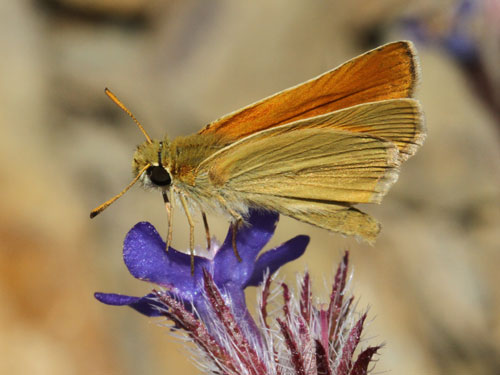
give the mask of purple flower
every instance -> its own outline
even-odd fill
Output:
[[[278,214],[260,211],[251,211],[247,224],[238,230],[236,238],[237,247],[242,261],[237,260],[232,247],[232,230],[229,231],[223,244],[215,250],[215,254],[212,259],[195,255],[194,275],[191,275],[190,256],[172,248],[165,252],[165,243],[152,225],[146,222],[137,223],[125,237],[123,255],[125,263],[132,275],[138,279],[156,284],[166,289],[165,293],[179,301],[190,311],[195,311],[202,321],[210,322],[203,286],[203,274],[205,270],[212,277],[226,303],[230,303],[234,314],[240,321],[253,330],[255,325],[246,307],[244,289],[249,286],[258,286],[262,281],[266,272],[273,273],[286,263],[299,257],[303,254],[309,241],[308,236],[298,236],[273,249],[266,252],[257,258],[258,254],[271,238],[274,233],[278,219]],[[95,297],[105,304],[130,307],[147,316],[164,316],[164,306],[153,293],[142,297],[135,297],[119,294],[95,293]]]
[[[369,347],[360,351],[355,359],[354,353],[360,342],[366,314],[356,314],[352,309],[353,297],[347,297],[346,288],[348,257],[347,252],[336,272],[328,304],[314,304],[310,279],[307,273],[300,281],[297,296],[286,283],[272,283],[271,275],[284,264],[302,255],[310,239],[306,236],[298,236],[275,248],[256,257],[273,235],[278,219],[277,214],[252,211],[248,220],[249,224],[237,232],[237,245],[242,261],[237,260],[232,248],[232,231],[229,232],[222,246],[216,248],[213,258],[195,257],[195,272],[192,276],[189,255],[170,249],[166,253],[165,244],[150,223],[138,223],[127,235],[124,246],[124,260],[130,272],[137,278],[159,285],[161,288],[141,298],[115,294],[95,293],[96,299],[107,304],[131,307],[148,316],[163,316],[173,322],[172,329],[184,332],[196,345],[197,350],[192,352],[204,373],[231,375],[320,375],[366,375],[373,356],[380,347]],[[260,286],[260,293],[256,323],[247,310],[244,293],[246,286]]]

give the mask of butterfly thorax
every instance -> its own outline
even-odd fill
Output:
[[[195,174],[198,167],[202,162],[219,150],[227,145],[229,142],[223,140],[220,136],[212,135],[207,135],[195,134],[189,136],[176,138],[170,145],[171,165],[171,172],[175,179],[185,184],[194,185],[195,181]]]

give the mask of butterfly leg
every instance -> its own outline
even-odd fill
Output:
[[[241,226],[244,220],[240,217],[235,221],[231,223],[232,235],[232,244],[234,253],[238,261],[241,262],[242,260],[239,254],[236,241],[237,232]]]
[[[190,214],[186,200],[185,196],[181,193],[179,196],[189,224],[190,228],[190,244],[191,266],[191,273],[193,276],[194,272],[194,222]]]
[[[241,262],[242,260],[237,249],[237,245],[236,240],[237,232],[243,223],[243,217],[238,213],[229,207],[226,202],[224,198],[220,195],[218,195],[217,198],[222,206],[229,212],[234,219],[234,220],[231,224],[232,240],[232,244],[234,253],[238,261]]]
[[[168,232],[166,240],[166,251],[168,251],[170,247],[172,239],[173,229],[173,224],[172,220],[173,216],[173,209],[172,205],[169,200],[167,193],[163,190],[162,194],[165,205],[165,206],[167,213],[168,228]]]
[[[202,216],[205,229],[207,244],[207,250],[210,250],[211,246],[211,239],[210,234],[209,227],[206,215],[204,211],[202,211]]]

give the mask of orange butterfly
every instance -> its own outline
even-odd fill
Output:
[[[315,78],[266,98],[214,121],[195,134],[174,139],[152,140],[128,109],[106,88],[107,95],[133,118],[147,140],[137,148],[132,162],[134,179],[124,190],[92,211],[91,217],[95,216],[124,194],[138,180],[145,186],[159,189],[162,193],[168,214],[169,228],[167,239],[167,250],[172,237],[172,214],[174,203],[182,206],[190,226],[190,248],[192,254],[194,247],[194,224],[192,213],[197,210],[202,214],[209,246],[210,238],[205,211],[223,212],[230,217],[233,228],[233,246],[237,255],[235,239],[236,230],[244,221],[250,207],[272,210],[310,224],[343,234],[358,236],[372,243],[381,229],[373,218],[352,206],[358,203],[379,203],[398,176],[400,164],[414,154],[422,144],[426,134],[419,102],[411,98],[418,78],[418,64],[412,42],[397,41],[367,52]]]

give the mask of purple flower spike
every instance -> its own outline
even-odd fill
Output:
[[[184,331],[195,345],[194,357],[195,363],[202,364],[206,374],[242,375],[367,375],[374,356],[381,346],[371,346],[364,349],[359,348],[366,314],[358,314],[352,310],[352,296],[345,299],[348,259],[347,253],[339,266],[333,283],[329,306],[313,301],[310,276],[306,273],[299,283],[300,294],[294,293],[293,289],[284,283],[277,283],[276,287],[282,289],[281,301],[272,301],[271,281],[270,277],[265,277],[259,299],[259,324],[254,328],[261,334],[259,341],[255,341],[256,336],[249,330],[241,327],[241,318],[234,314],[230,304],[225,301],[213,278],[208,272],[204,270],[204,291],[208,309],[212,318],[208,321],[201,320],[178,301],[167,294],[156,292],[158,298],[164,305],[164,315],[174,323],[174,327]],[[272,314],[267,314],[268,302],[274,305]]]
[[[226,302],[230,302],[235,316],[242,317],[242,323],[251,329],[256,326],[246,308],[244,290],[248,286],[257,286],[262,282],[267,271],[271,274],[288,262],[300,257],[304,252],[309,240],[308,236],[298,236],[256,258],[258,254],[271,238],[274,233],[279,216],[275,213],[259,211],[251,211],[246,224],[238,230],[236,238],[237,249],[243,261],[238,261],[232,247],[232,230],[230,229],[225,241],[216,251],[213,259],[195,256],[194,276],[191,273],[190,256],[172,248],[165,252],[165,243],[154,227],[150,223],[142,222],[135,225],[126,236],[123,251],[124,261],[131,274],[138,279],[150,282],[166,288],[169,295],[183,303],[190,312],[193,305],[200,319],[206,322],[210,319],[204,296],[203,281],[204,270],[211,276]],[[128,306],[148,316],[162,315],[159,308],[164,305],[159,302],[155,295],[150,294],[143,297],[133,297],[115,294],[96,293],[95,298],[104,303],[111,305]]]

